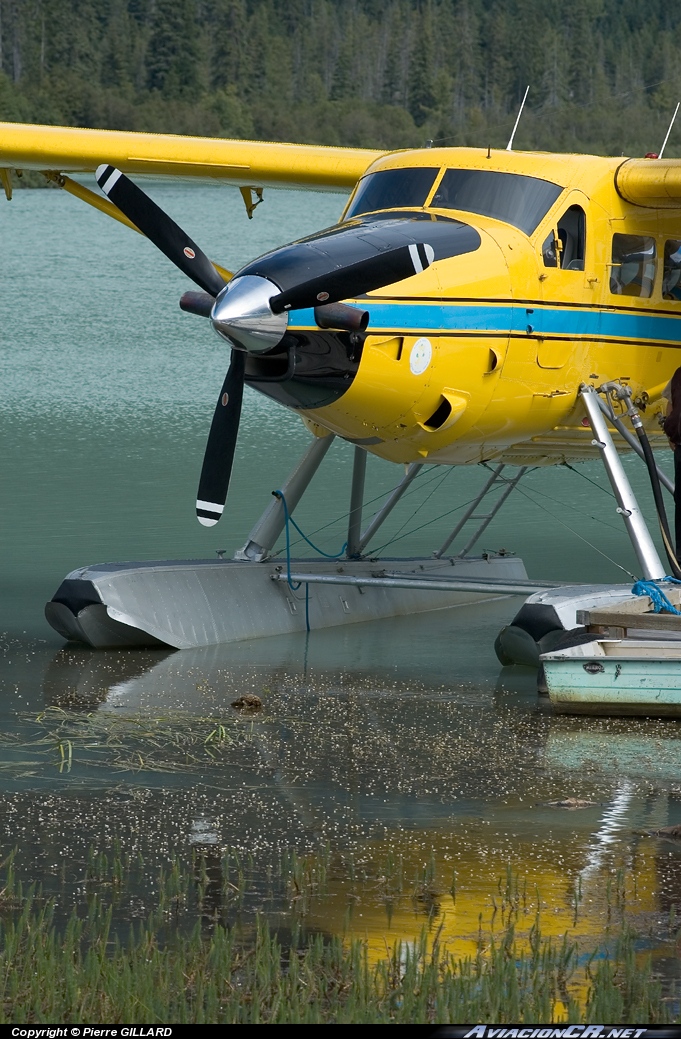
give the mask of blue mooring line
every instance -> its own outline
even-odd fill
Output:
[[[643,580],[638,580],[632,588],[632,594],[639,596],[649,596],[653,605],[653,611],[656,615],[661,612],[665,612],[681,616],[681,611],[674,607],[657,583],[653,581]],[[681,584],[679,580],[670,576],[666,576],[663,580],[670,583]]]
[[[287,582],[290,589],[296,592],[303,582],[293,582],[291,577],[290,534],[289,524],[291,524],[310,547],[320,555],[328,559],[339,559],[347,549],[347,541],[342,547],[338,554],[329,554],[318,548],[304,533],[297,523],[290,515],[285,494],[279,489],[272,492],[273,496],[281,500],[284,509],[285,521],[286,554],[287,574]],[[309,612],[309,583],[305,582],[305,608],[306,630],[310,633]]]

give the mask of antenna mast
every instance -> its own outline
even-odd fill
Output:
[[[681,102],[677,103],[677,104],[666,134],[662,147],[657,158],[661,159],[663,154],[672,129],[678,113],[679,109],[681,106]]]
[[[506,148],[507,151],[512,151],[513,140],[523,111],[530,87],[527,85],[525,92],[509,141]]]

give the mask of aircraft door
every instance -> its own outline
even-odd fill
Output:
[[[581,193],[573,193],[539,246],[540,318],[536,323],[539,334],[537,338],[537,365],[544,370],[571,368],[585,350],[585,336],[593,333],[592,324],[598,320],[597,311],[590,308],[594,301],[593,248],[588,220],[589,200]]]

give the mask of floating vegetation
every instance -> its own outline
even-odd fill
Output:
[[[231,706],[237,709],[252,711],[258,711],[262,709],[263,703],[260,697],[255,694],[245,694],[231,702]]]
[[[148,771],[168,773],[204,771],[211,763],[222,759],[226,750],[249,741],[251,733],[237,717],[221,718],[182,717],[174,713],[172,719],[101,711],[86,714],[51,706],[39,715],[21,717],[21,727],[0,732],[0,748],[3,754],[0,771],[21,776],[33,775],[47,765],[54,765],[60,773],[70,773],[76,764],[103,767],[113,772]]]

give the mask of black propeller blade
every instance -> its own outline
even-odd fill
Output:
[[[187,311],[204,316],[209,316],[216,297],[227,283],[208,258],[177,224],[138,187],[123,174],[112,166],[102,165],[96,170],[98,185],[111,200],[169,259],[205,292],[185,292],[180,305]],[[196,507],[198,519],[205,526],[215,525],[223,511],[230,479],[239,424],[244,384],[245,354],[232,349],[231,360],[211,425],[200,478]]]
[[[95,177],[101,189],[110,199],[178,268],[203,289],[215,298],[226,283],[205,254],[168,215],[126,176],[114,167],[106,164],[98,166]]]
[[[272,329],[272,318],[289,310],[316,308],[315,316],[320,326],[362,331],[367,327],[368,313],[348,307],[331,306],[342,301],[406,279],[425,270],[434,260],[434,250],[429,244],[413,243],[386,250],[366,259],[342,267],[270,296],[268,290],[277,287],[259,272],[248,280],[243,275],[234,281],[235,293],[229,292],[214,302],[228,282],[203,252],[167,214],[119,170],[110,165],[101,165],[96,172],[97,182],[104,193],[169,259],[204,291],[184,293],[180,305],[184,310],[202,316],[213,316],[213,323],[224,337],[230,339],[230,320],[236,341],[247,343],[245,348],[257,353],[266,348],[270,338],[274,344],[283,336],[287,319],[282,315],[282,328],[276,320]],[[231,361],[211,425],[202,468],[196,505],[198,520],[207,527],[217,523],[224,509],[231,473],[240,418],[245,376],[245,352],[232,348]],[[251,283],[260,288],[261,299]],[[242,314],[238,309],[242,302],[245,308]],[[217,312],[222,307],[222,323]]]
[[[196,504],[197,517],[202,525],[211,526],[217,523],[223,512],[229,485],[240,418],[244,384],[245,355],[242,351],[232,350],[231,361],[214,414],[205,451]]]
[[[413,276],[429,267],[434,258],[434,252],[431,246],[421,243],[404,246],[378,253],[374,257],[343,267],[298,285],[271,298],[270,305],[273,312],[312,308],[322,304],[326,305],[357,296]]]

